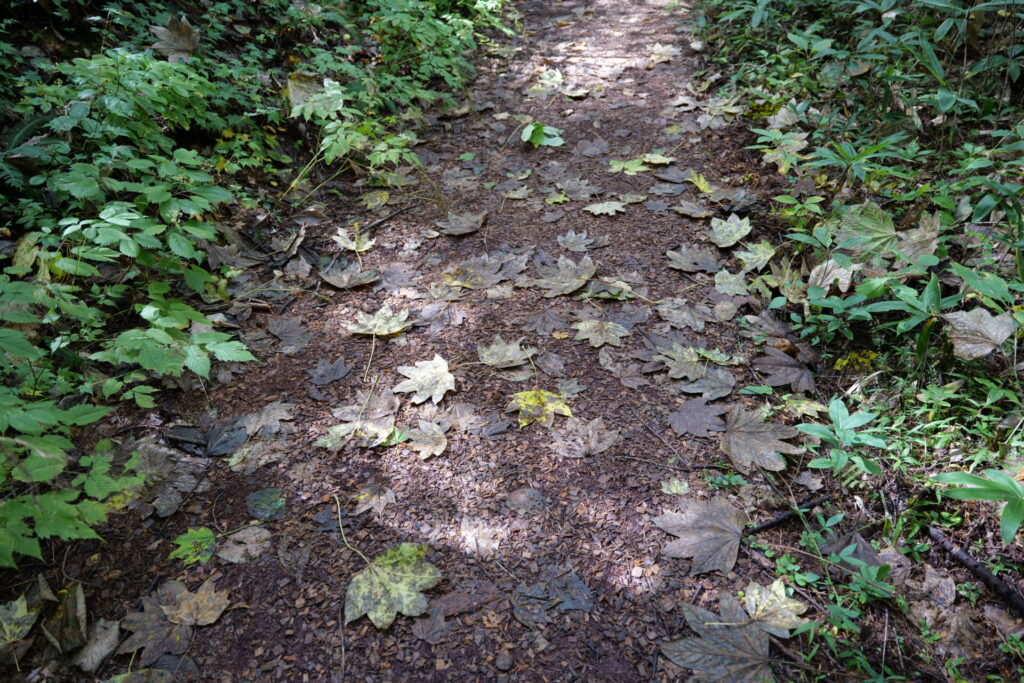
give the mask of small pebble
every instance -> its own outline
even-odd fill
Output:
[[[498,655],[495,661],[495,665],[497,669],[504,672],[510,670],[513,664],[513,658],[509,653],[505,652],[499,655]]]

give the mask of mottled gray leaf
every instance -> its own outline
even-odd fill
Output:
[[[755,465],[771,471],[780,471],[785,469],[785,462],[780,453],[793,454],[800,453],[801,449],[782,440],[795,437],[799,433],[795,428],[784,425],[765,422],[760,410],[747,411],[740,406],[735,406],[727,416],[725,433],[721,437],[720,448],[730,459],[736,468],[743,474],[749,473]]]
[[[708,501],[690,500],[682,513],[667,513],[653,519],[654,524],[671,535],[678,537],[663,548],[661,553],[674,558],[692,558],[690,574],[694,575],[717,570],[729,572],[735,564],[740,542],[747,519],[742,511],[732,505],[721,495]]]
[[[670,414],[668,420],[672,429],[679,435],[689,434],[700,437],[708,436],[712,432],[720,432],[725,430],[725,423],[719,416],[726,412],[730,409],[728,405],[709,405],[706,399],[702,397],[685,401],[678,409]]]

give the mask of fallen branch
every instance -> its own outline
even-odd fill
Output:
[[[1024,618],[1024,597],[1019,593],[997,577],[984,566],[964,551],[957,547],[941,532],[929,525],[928,530],[929,536],[948,552],[961,564],[968,569],[989,588],[1007,603],[1010,608],[1020,616]]]

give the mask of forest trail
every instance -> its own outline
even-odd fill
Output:
[[[734,569],[691,576],[691,561],[660,554],[672,537],[651,522],[658,515],[723,493],[757,523],[809,491],[771,491],[753,466],[742,489],[718,443],[726,412],[735,405],[758,408],[758,398],[735,393],[757,380],[748,363],[759,355],[737,320],[761,310],[738,277],[740,259],[709,241],[707,219],[751,210],[761,181],[746,152],[715,129],[730,113],[699,109],[692,74],[703,68],[672,2],[523,2],[524,31],[486,58],[462,108],[430,122],[417,149],[425,167],[374,209],[337,199],[301,216],[306,239],[296,256],[226,313],[261,362],[224,368],[208,392],[163,408],[165,422],[154,433],[163,445],[184,447],[195,433],[210,455],[211,431],[231,443],[244,419],[249,429],[207,463],[201,486],[185,493],[180,511],[145,528],[109,532],[99,560],[75,552],[65,571],[104,586],[94,611],[112,620],[139,606],[139,588],[178,578],[192,589],[211,575],[232,604],[216,624],[199,630],[186,651],[201,680],[532,681],[671,680],[684,673],[659,654],[660,644],[688,634],[682,602],[717,610],[717,597],[775,577],[742,552]],[[363,617],[344,627],[345,588],[366,563],[352,548],[371,558],[401,542],[422,543],[443,578],[425,593],[432,610],[421,618],[401,617],[381,631]],[[220,557],[185,568],[167,556],[176,535],[204,525],[221,534],[247,526],[265,489],[280,489],[284,507],[259,527],[269,534],[238,533],[255,556],[237,564]],[[331,235],[360,223],[375,241],[344,276],[375,269],[381,278],[361,287],[338,289],[318,279],[314,256],[339,252]],[[533,147],[520,140],[520,115],[561,130],[564,145]],[[372,314],[391,307],[367,325],[382,335],[352,333],[358,314]],[[360,448],[393,435],[394,425],[411,441]],[[359,422],[365,434],[350,438],[339,428]],[[521,393],[522,414],[507,411],[517,392]],[[244,232],[254,217],[240,214],[237,227]],[[363,187],[365,203],[384,198]],[[554,424],[516,424],[547,416]],[[338,534],[336,496],[346,537]]]

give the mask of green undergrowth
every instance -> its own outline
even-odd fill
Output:
[[[695,35],[706,44],[708,69],[694,80],[716,73],[713,105],[720,111],[743,111],[750,143],[778,184],[766,222],[778,229],[781,257],[751,283],[780,320],[820,352],[819,373],[865,416],[856,430],[842,428],[850,413],[830,409],[819,425],[803,428],[822,442],[810,467],[831,471],[842,494],[866,498],[876,545],[891,545],[915,561],[929,549],[928,524],[955,530],[971,520],[972,548],[994,571],[1021,572],[1018,531],[1024,516],[1024,488],[1019,484],[1024,416],[1017,344],[1024,321],[1024,212],[1020,201],[1024,144],[1024,3],[1014,0],[970,4],[945,0],[704,1],[694,9]],[[857,640],[868,603],[879,600],[904,611],[882,575],[839,587],[815,579],[831,598],[829,622],[808,635],[808,652],[826,651],[834,664],[876,680],[899,680],[900,671],[861,650]],[[775,558],[778,570],[807,585],[799,557]],[[960,681],[967,661],[952,658],[928,663]],[[998,674],[1017,678],[1024,672],[1019,652]],[[827,520],[808,521],[806,536],[827,532]],[[801,547],[818,556],[812,538]],[[858,437],[870,421],[870,439]]]
[[[229,300],[226,284],[237,273],[227,266],[207,267],[204,246],[219,240],[218,220],[231,205],[273,210],[288,206],[314,180],[353,170],[381,184],[401,164],[416,164],[411,148],[423,106],[442,102],[473,73],[469,61],[485,29],[500,29],[501,0],[363,0],[341,3],[296,3],[286,0],[186,3],[55,0],[51,3],[19,3],[0,24],[0,214],[3,220],[0,286],[0,454],[0,566],[13,566],[19,554],[43,560],[45,540],[90,538],[123,493],[139,483],[130,462],[115,462],[109,448],[86,449],[80,444],[81,428],[98,421],[123,402],[154,408],[162,377],[209,376],[212,361],[255,361],[243,344],[213,326],[200,309]]]

